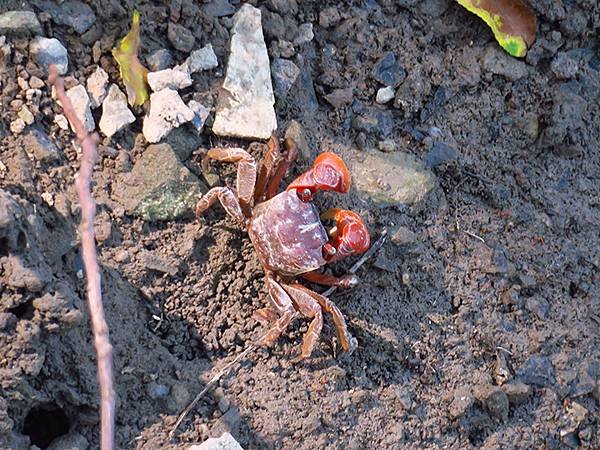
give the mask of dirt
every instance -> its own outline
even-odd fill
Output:
[[[487,26],[452,2],[445,1],[292,2],[272,0],[260,4],[269,51],[280,52],[302,23],[313,22],[315,39],[295,48],[294,60],[303,71],[291,94],[275,106],[281,130],[294,118],[303,126],[313,154],[330,147],[346,157],[373,147],[408,153],[432,163],[439,187],[434,200],[384,207],[353,190],[346,197],[323,195],[316,202],[323,209],[337,204],[362,214],[374,238],[387,228],[391,237],[377,256],[360,270],[360,286],[333,294],[360,346],[351,356],[339,352],[329,317],[313,357],[293,365],[309,321],[297,320],[273,348],[257,350],[198,404],[171,441],[166,436],[177,416],[214,373],[264,332],[250,316],[267,302],[263,272],[245,232],[215,207],[202,223],[191,219],[149,224],[130,215],[112,198],[113,182],[138,160],[146,145],[141,137],[141,109],[136,123],[103,145],[94,176],[94,194],[98,202],[97,236],[107,317],[110,327],[116,376],[118,448],[182,448],[229,430],[244,448],[451,448],[600,448],[600,253],[600,59],[597,46],[600,10],[596,2],[547,0],[534,4],[538,19],[538,39],[522,63],[498,52]],[[27,57],[27,37],[7,39],[14,48],[0,76],[2,111],[0,130],[0,448],[67,448],[98,448],[98,391],[77,231],[79,208],[72,181],[78,166],[72,133],[60,129],[52,119],[60,112],[45,86],[34,114],[36,123],[15,136],[8,128],[20,109],[10,102],[23,96],[16,77],[44,76]],[[194,34],[197,46],[212,43],[221,64],[226,58],[231,16],[213,17],[205,13],[205,4],[185,0],[168,3],[137,2],[142,15],[142,57],[168,47],[179,64],[188,55],[172,50],[166,33],[169,16]],[[102,6],[90,3],[97,17],[92,29],[81,36],[68,27],[43,20],[46,35],[58,37],[69,51],[71,83],[82,82],[95,70],[92,47],[102,52],[99,63],[115,81],[118,73],[109,49],[127,30],[131,10],[115,1]],[[400,81],[393,101],[385,105],[374,104],[379,84],[371,71],[388,51],[396,54]],[[223,75],[222,69],[196,74],[192,89],[214,98]],[[9,2],[0,12],[16,8],[40,12],[39,2]],[[201,147],[230,142],[205,134],[191,143]],[[184,164],[200,177],[199,155],[186,153]],[[342,88],[345,100],[334,107],[325,99]],[[310,165],[308,151],[293,170],[291,178]],[[220,166],[222,181],[232,184],[234,169]],[[332,273],[343,274],[354,260],[331,267]]]

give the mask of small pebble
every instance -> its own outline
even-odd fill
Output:
[[[45,85],[44,81],[39,78],[35,76],[32,76],[29,80],[29,86],[34,89],[42,89]]]
[[[68,121],[64,115],[62,114],[57,114],[55,117],[54,121],[59,127],[60,128],[64,130],[67,130],[69,126]]]
[[[22,118],[18,118],[17,119],[11,122],[10,125],[10,129],[12,133],[16,134],[20,134],[24,129],[26,125]]]
[[[380,104],[384,104],[387,103],[393,99],[395,95],[395,91],[393,87],[389,86],[386,87],[382,88],[381,88],[377,91],[376,98],[376,102]]]

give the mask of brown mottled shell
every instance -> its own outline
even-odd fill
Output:
[[[322,254],[323,245],[328,242],[327,233],[320,221],[318,212],[313,204],[309,202],[302,202],[298,197],[295,190],[290,190],[281,193],[269,200],[259,204],[254,208],[253,215],[248,226],[249,236],[257,251],[260,261],[266,269],[276,272],[282,275],[293,276],[314,270],[326,264]]]

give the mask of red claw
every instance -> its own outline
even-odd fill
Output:
[[[367,228],[360,216],[352,211],[339,209],[330,209],[321,215],[321,220],[332,219],[336,221],[336,226],[330,234],[330,241],[324,246],[324,258],[329,262],[337,261],[347,256],[364,253],[370,247],[370,236]],[[335,252],[330,251],[333,246]]]
[[[305,202],[311,201],[317,191],[321,190],[328,191],[335,191],[341,193],[346,193],[350,190],[351,180],[349,170],[341,158],[335,154],[330,152],[326,152],[319,155],[314,162],[313,167],[300,176],[289,185],[287,190],[294,189],[296,190],[300,199]]]

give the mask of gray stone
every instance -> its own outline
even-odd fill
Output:
[[[88,450],[89,444],[85,437],[78,433],[74,433],[63,435],[55,439],[47,448],[49,450]]]
[[[168,38],[171,43],[175,49],[181,51],[185,53],[189,53],[193,48],[195,41],[194,35],[186,28],[181,25],[169,22],[168,27]]]
[[[279,99],[285,98],[287,94],[298,77],[300,73],[300,69],[291,61],[285,59],[277,58],[272,61],[271,67],[271,71],[273,82],[274,93],[276,98]]]
[[[483,57],[483,69],[496,75],[500,75],[512,81],[515,81],[527,76],[528,72],[527,67],[525,63],[509,55],[503,50],[496,45],[492,45],[487,48]]]
[[[327,102],[332,106],[337,109],[347,106],[351,104],[353,100],[353,90],[350,86],[349,88],[335,89],[324,97]]]
[[[14,36],[19,37],[34,35],[39,35],[43,34],[42,28],[34,12],[30,11],[10,11],[0,14],[0,35]]]
[[[183,64],[183,68],[191,74],[195,73],[199,71],[208,70],[218,67],[218,61],[211,44],[207,44],[207,45],[198,50],[193,51]]]
[[[46,73],[48,73],[48,66],[52,64],[56,65],[60,75],[66,74],[68,70],[68,54],[66,49],[57,38],[52,38],[50,39],[42,37],[37,37],[30,42],[29,50],[30,56],[37,65]]]
[[[203,10],[207,15],[215,17],[222,17],[232,15],[235,11],[235,7],[230,4],[228,0],[213,0],[202,6]]]
[[[168,49],[163,48],[156,51],[147,57],[146,60],[147,65],[150,70],[156,72],[165,69],[169,68],[173,63],[173,57],[171,53]]]
[[[187,71],[175,70],[169,68],[155,72],[149,72],[147,75],[147,80],[149,87],[155,92],[168,88],[176,90],[191,86],[192,84],[192,80],[190,75]]]
[[[45,132],[42,128],[33,127],[23,136],[23,140],[22,142],[25,149],[33,154],[34,158],[38,161],[50,162],[57,161],[60,156],[58,148]]]
[[[67,90],[67,95],[69,98],[75,111],[77,117],[82,123],[85,129],[89,132],[93,131],[95,128],[95,124],[90,107],[90,99],[85,88],[81,85],[77,85]],[[74,131],[72,124],[71,127]]]
[[[167,88],[157,92],[153,93],[150,98],[150,109],[149,114],[144,118],[143,131],[144,136],[148,142],[153,143],[158,142],[174,128],[178,127],[182,124],[194,120],[194,112],[183,103],[178,93],[174,90]]]
[[[240,445],[230,433],[226,432],[218,438],[210,438],[205,441],[201,444],[192,445],[187,448],[187,450],[244,450]]]
[[[421,162],[411,155],[403,152],[385,153],[374,151],[368,151],[363,154],[358,154],[348,163],[356,189],[361,196],[369,199],[381,206],[388,206],[402,204],[411,204],[425,200],[427,196],[437,185],[435,177]]]
[[[478,399],[491,416],[504,422],[508,421],[509,407],[509,400],[506,393],[499,387],[495,386],[485,386],[475,390],[475,394]]]
[[[155,399],[166,397],[169,394],[170,390],[168,386],[154,382],[150,382],[147,386],[147,391],[150,398]]]
[[[184,217],[193,217],[196,204],[200,195],[206,192],[206,188],[180,161],[170,145],[166,144],[149,145],[144,151],[130,173],[124,175],[117,184],[113,192],[113,198],[124,207],[127,211],[148,221],[172,220]]]
[[[396,56],[393,52],[389,52],[377,61],[373,69],[372,74],[375,79],[382,84],[394,88],[401,84],[406,77],[406,72],[398,62]]]
[[[380,104],[384,104],[387,103],[393,99],[395,95],[395,91],[393,87],[389,86],[386,87],[382,88],[381,88],[377,91],[376,98],[376,102]]]
[[[302,24],[298,28],[298,32],[296,36],[293,41],[293,45],[298,46],[312,41],[314,37],[313,25],[311,22]]]
[[[570,57],[568,53],[564,52],[558,52],[556,56],[553,59],[550,66],[551,69],[558,79],[562,79],[564,80],[574,78],[577,74],[579,70],[579,64],[577,60]]]
[[[194,100],[188,101],[188,108],[194,112],[194,117],[192,120],[192,124],[196,129],[199,134],[201,133],[208,117],[210,113],[210,109],[206,107],[200,103]]]
[[[458,158],[458,154],[457,150],[450,146],[446,144],[436,141],[434,141],[432,145],[427,154],[425,162],[426,166],[430,168],[435,167]]]
[[[285,139],[291,139],[296,145],[298,152],[299,156],[302,161],[311,163],[316,156],[316,152],[314,152],[307,142],[306,135],[302,126],[297,120],[291,120],[286,130],[284,135]]]
[[[517,406],[524,403],[528,401],[532,394],[532,388],[526,384],[521,382],[510,382],[510,383],[503,385],[502,388],[506,395],[511,405]]]
[[[135,117],[128,107],[127,99],[124,93],[120,90],[116,84],[111,84],[107,95],[102,104],[102,115],[99,124],[100,129],[105,136],[110,137],[119,131],[128,124],[135,122]]]
[[[452,395],[452,399],[448,408],[448,414],[451,420],[455,420],[461,418],[473,405],[475,400],[473,396],[468,388],[463,386],[456,388]]]
[[[86,83],[87,90],[90,98],[90,103],[92,110],[100,106],[105,98],[107,94],[107,87],[109,78],[107,73],[99,66],[97,68],[87,80]]]
[[[540,356],[530,356],[525,362],[517,371],[517,376],[524,382],[531,385],[535,385],[541,387],[547,387],[553,385],[555,382],[555,370],[549,358]]]
[[[56,2],[52,0],[38,1],[34,2],[39,8],[48,13],[56,24],[71,27],[79,34],[85,33],[96,22],[96,17],[90,6],[78,0],[68,0],[61,2]]]
[[[278,127],[274,107],[274,99],[268,55],[262,31],[260,10],[248,4],[244,4],[234,16],[234,22],[231,33],[231,51],[227,67],[226,77],[220,93],[215,121],[212,130],[217,135],[247,138],[268,139],[273,131]]]

